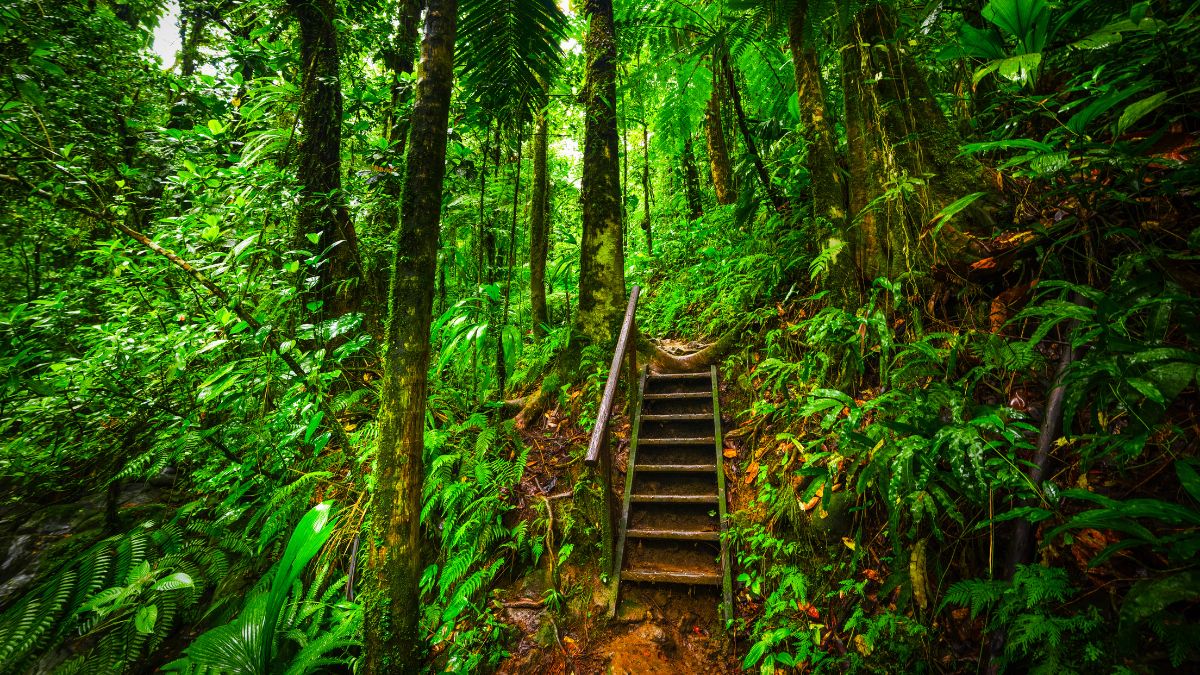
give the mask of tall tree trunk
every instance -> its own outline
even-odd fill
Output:
[[[643,221],[642,226],[646,239],[647,253],[653,256],[653,233],[651,211],[651,203],[652,195],[651,190],[648,130],[648,124],[643,117],[643,166],[642,175],[643,197]]]
[[[549,228],[549,181],[547,165],[548,145],[548,112],[543,110],[537,117],[534,139],[534,174],[530,220],[530,286],[533,327],[534,335],[540,337],[545,335],[545,326],[549,324],[546,300],[545,274],[548,254]]]
[[[512,203],[512,211],[508,242],[509,248],[503,307],[499,323],[500,329],[497,333],[496,369],[497,377],[498,399],[503,400],[508,373],[508,366],[504,351],[504,334],[508,324],[512,290],[512,281],[515,264],[517,226],[519,212],[524,125],[517,121],[517,152]]]
[[[408,118],[402,111],[413,95],[409,77],[415,70],[418,30],[422,0],[397,0],[396,7],[398,25],[392,41],[383,54],[383,62],[390,74],[390,104],[384,126],[384,136],[388,142],[388,148],[380,160],[382,175],[379,201],[373,217],[377,232],[390,234],[398,222],[404,182],[402,173],[408,132]],[[372,297],[376,298],[374,314],[385,311],[391,260],[384,251],[372,261],[368,274],[372,287]]]
[[[727,54],[722,56],[722,69],[725,82],[747,153],[750,155],[760,181],[769,200],[775,210],[780,213],[786,212],[790,206],[772,183],[753,136],[750,131],[748,123],[736,83],[734,72]]]
[[[689,222],[701,217],[703,213],[699,181],[699,175],[694,154],[693,142],[690,134],[684,142],[681,159],[687,205],[689,214]]]
[[[980,165],[958,155],[958,139],[933,98],[924,77],[910,56],[896,47],[897,22],[894,10],[881,3],[864,8],[853,20],[843,54],[843,87],[845,92],[847,141],[850,167],[849,210],[855,221],[851,230],[854,261],[865,284],[880,276],[895,277],[905,272],[928,272],[934,260],[929,238],[922,238],[922,229],[945,204],[973,191],[985,189]],[[941,228],[939,252],[951,258],[971,244],[967,237],[951,226]]]
[[[374,472],[375,490],[367,513],[372,535],[368,538],[368,593],[364,594],[366,663],[363,670],[370,673],[396,672],[417,673],[421,668],[419,580],[422,571],[420,508],[424,423],[426,407],[431,325],[450,102],[453,87],[457,0],[429,0],[421,54],[421,69],[412,116],[400,226],[395,237],[395,252],[385,333],[378,444]]]
[[[719,74],[714,68],[712,92],[705,111],[707,146],[711,169],[711,175],[718,204],[725,205],[735,203],[738,195],[734,187],[730,160],[725,136],[721,110],[721,91]]]
[[[838,230],[844,227],[847,206],[846,184],[838,164],[834,136],[825,108],[825,90],[821,79],[819,62],[816,51],[806,38],[808,0],[797,0],[789,20],[789,46],[792,51],[803,137],[807,151],[807,166],[812,184],[813,217],[826,219]]]
[[[605,343],[613,340],[624,309],[626,295],[624,273],[616,110],[616,42],[612,0],[588,0],[586,6],[589,22],[585,48],[587,58],[584,162],[581,193],[583,232],[581,252],[579,297],[576,323],[582,334],[594,342]]]
[[[300,112],[301,137],[298,146],[298,178],[302,191],[294,247],[322,252],[337,242],[341,242],[330,251],[328,263],[320,268],[320,296],[325,302],[324,312],[330,317],[355,310],[358,294],[345,286],[359,281],[361,271],[356,234],[341,195],[341,129],[343,114],[343,101],[339,76],[339,56],[335,23],[336,5],[335,0],[289,0],[299,25],[304,83]],[[306,238],[311,234],[320,235],[315,244]]]

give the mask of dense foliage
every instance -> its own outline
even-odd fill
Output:
[[[137,0],[0,1],[0,401],[0,672],[487,672],[502,666],[525,637],[506,611],[505,592],[546,571],[535,604],[550,615],[544,667],[585,653],[598,579],[600,481],[579,462],[612,354],[614,279],[644,287],[637,325],[645,337],[709,343],[724,376],[736,597],[728,666],[763,672],[1158,672],[1196,668],[1200,606],[1200,228],[1197,224],[1200,22],[1194,3],[1015,0],[948,2],[789,0],[432,0]],[[400,607],[378,585],[411,528],[418,535],[396,598],[411,586],[417,655],[399,664],[376,652]],[[404,304],[416,287],[428,298],[426,345],[394,338],[419,318]],[[425,134],[438,84],[452,93],[444,133]],[[415,272],[421,245],[403,221],[437,249],[428,279]],[[397,374],[428,350],[428,387]],[[391,423],[411,411],[421,437],[394,437]],[[154,29],[179,36],[175,55],[158,56]],[[393,480],[389,460],[420,471],[417,484]]]

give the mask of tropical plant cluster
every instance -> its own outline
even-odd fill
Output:
[[[1182,0],[1139,1],[521,0],[10,0],[0,6],[0,486],[0,673],[130,673],[493,672],[513,663],[585,672],[606,628],[592,602],[612,571],[598,569],[603,482],[582,462],[630,286],[640,284],[638,358],[658,369],[683,344],[722,372],[735,615],[710,631],[725,635],[723,669],[772,672],[1186,672],[1200,662],[1200,409],[1200,234],[1198,204],[1200,5]],[[514,590],[545,577],[527,604],[549,617],[533,636],[511,620]],[[622,449],[629,423],[612,425]]]

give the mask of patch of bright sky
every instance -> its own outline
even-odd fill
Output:
[[[181,45],[179,26],[180,12],[179,2],[175,0],[168,0],[154,32],[153,50],[161,59],[164,69],[169,69],[173,67],[176,61]]]

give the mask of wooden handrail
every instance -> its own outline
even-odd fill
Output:
[[[631,335],[635,330],[635,314],[641,286],[633,285],[630,296],[598,413],[596,422],[584,461],[586,465],[594,467],[599,461],[603,447],[620,377],[621,367],[631,343]]]

